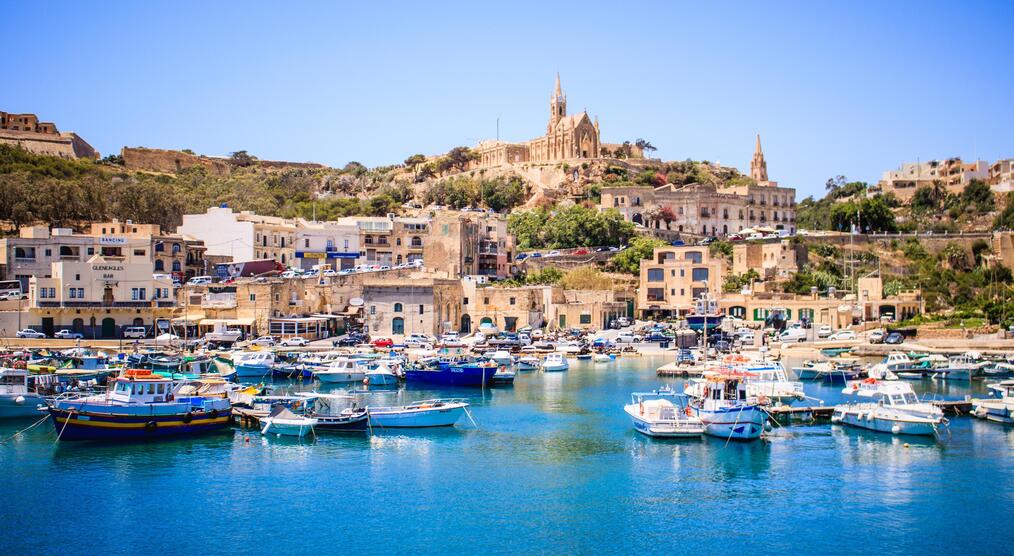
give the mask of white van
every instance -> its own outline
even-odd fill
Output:
[[[784,331],[778,336],[778,340],[782,342],[804,342],[807,338],[807,333],[806,329],[800,328],[789,328]]]
[[[146,337],[146,328],[142,326],[131,326],[124,328],[122,335],[123,339],[142,339]]]
[[[188,280],[187,284],[192,286],[207,285],[212,284],[213,280],[211,276],[196,276]]]

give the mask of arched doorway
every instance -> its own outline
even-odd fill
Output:
[[[84,334],[84,320],[81,318],[75,318],[72,322],[72,331]]]
[[[594,144],[588,132],[584,132],[581,138],[580,144],[581,158],[589,158],[593,156]]]
[[[401,317],[395,317],[392,321],[392,334],[397,334],[399,335],[404,334],[404,319]]]
[[[144,323],[143,318],[139,317],[133,319],[133,321],[132,325],[135,326],[139,327],[144,326]]]
[[[641,214],[639,213],[635,213],[632,218],[632,222],[636,224],[642,224],[643,226],[643,218]]]
[[[494,324],[493,318],[489,317],[484,317],[480,320],[480,324]]]
[[[470,315],[464,313],[461,317],[460,332],[465,333],[470,333],[471,322]]]
[[[106,317],[102,321],[102,331],[101,336],[107,338],[111,338],[116,337],[116,324],[114,319]]]

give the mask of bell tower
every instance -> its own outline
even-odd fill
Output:
[[[759,183],[764,182],[768,182],[768,176],[766,162],[762,151],[760,137],[758,133],[756,141],[755,151],[750,166],[750,177]]]
[[[550,118],[547,127],[547,134],[551,134],[560,120],[567,114],[566,109],[566,97],[562,92],[559,73],[557,73],[554,92],[551,97],[550,106]]]

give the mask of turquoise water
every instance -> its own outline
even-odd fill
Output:
[[[137,445],[55,444],[51,425],[42,426],[0,447],[1,554],[129,554],[157,550],[169,553],[299,554],[432,552],[439,553],[741,553],[918,554],[961,553],[1010,554],[1014,500],[1014,428],[967,418],[952,418],[951,434],[939,443],[812,424],[775,429],[767,441],[732,445],[720,440],[658,441],[635,434],[622,409],[632,391],[656,388],[659,359],[635,358],[604,366],[580,363],[566,373],[522,373],[513,388],[486,390],[407,390],[378,395],[380,404],[449,394],[470,397],[478,426],[359,437],[321,435],[315,442],[261,437],[254,432],[238,431],[186,440]],[[838,388],[807,385],[808,393],[832,403],[839,398]],[[948,397],[963,397],[968,387],[944,384],[937,392]],[[4,423],[0,433],[5,438],[20,427]],[[927,382],[914,384],[921,391],[936,387]]]

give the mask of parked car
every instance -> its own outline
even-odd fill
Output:
[[[534,252],[529,255],[529,258],[538,258],[542,257],[542,254],[538,252]]]
[[[63,329],[54,333],[54,338],[65,339],[83,339],[84,337],[83,333],[73,331],[68,329]]]
[[[392,338],[376,338],[371,343],[372,347],[386,348],[391,348],[394,344]]]
[[[191,286],[208,285],[213,282],[213,278],[210,276],[195,276],[187,281],[187,285]]]
[[[778,340],[782,342],[804,342],[807,338],[806,330],[801,328],[792,328],[784,330],[778,337]]]
[[[585,248],[579,248],[572,253],[574,255],[585,255],[590,254],[590,253],[589,249]]]
[[[620,333],[616,338],[616,343],[634,343],[643,342],[643,336],[633,334],[628,332]]]
[[[262,336],[255,339],[250,342],[251,345],[255,345],[263,347],[272,347],[276,345],[276,340],[271,336]]]
[[[885,336],[883,342],[886,344],[894,345],[898,345],[903,343],[905,339],[903,335],[898,332],[891,332]]]
[[[517,261],[521,261],[525,260],[528,256],[528,254],[524,253],[520,253],[516,256],[515,260]]]
[[[854,340],[858,338],[855,332],[851,330],[840,330],[835,332],[829,336],[829,340]]]
[[[31,329],[25,329],[20,330],[16,334],[16,338],[25,338],[38,339],[47,337],[44,333]]]
[[[558,250],[553,250],[543,255],[546,257],[556,257],[561,255],[561,252]]]
[[[413,333],[406,337],[404,343],[406,347],[413,348],[422,348],[426,346],[432,346],[436,343],[435,339],[425,334],[417,333]]]
[[[333,341],[332,344],[338,347],[350,347],[369,342],[369,337],[367,336],[355,333],[351,333]]]
[[[817,338],[826,338],[832,335],[833,331],[830,325],[825,324],[821,325],[817,328]]]
[[[885,338],[885,331],[882,329],[876,329],[869,332],[867,337],[869,342],[874,344],[883,343]]]
[[[659,331],[653,331],[645,337],[645,341],[650,342],[658,342],[671,341],[673,338]]]
[[[713,236],[709,236],[702,239],[697,242],[697,245],[702,246],[707,246],[717,241],[717,237]]]
[[[293,336],[283,340],[279,345],[289,347],[301,346],[305,346],[309,344],[309,342],[306,338],[298,336]]]
[[[122,336],[125,339],[142,339],[146,337],[147,333],[145,326],[128,326],[123,329]]]

